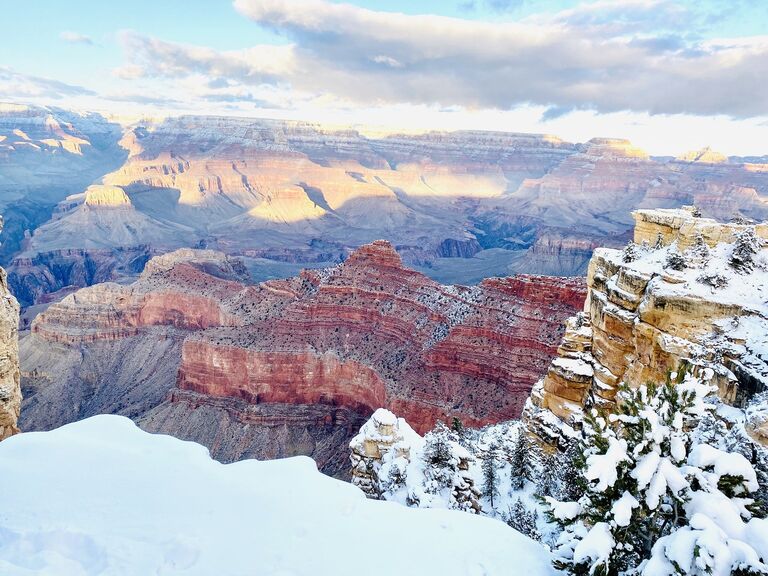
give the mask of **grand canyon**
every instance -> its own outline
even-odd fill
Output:
[[[171,576],[767,576],[768,572],[768,70],[768,4],[711,0],[259,0],[110,2],[37,0],[2,3],[0,45],[0,576]]]
[[[486,132],[430,132],[422,134],[379,134],[299,122],[216,117],[181,117],[140,121],[114,120],[95,114],[81,115],[54,108],[6,107],[0,109],[0,206],[9,222],[3,234],[3,255],[11,288],[24,308],[43,306],[77,288],[105,281],[128,281],[136,277],[150,257],[182,247],[211,248],[241,258],[255,280],[292,276],[303,267],[323,267],[343,261],[354,248],[378,239],[389,240],[407,264],[444,283],[475,283],[485,277],[522,274],[583,275],[592,250],[599,245],[623,245],[631,234],[631,209],[697,205],[704,215],[728,220],[735,215],[759,219],[767,217],[768,172],[764,158],[727,158],[708,150],[675,158],[652,157],[624,140],[597,138],[578,145],[552,136]]]

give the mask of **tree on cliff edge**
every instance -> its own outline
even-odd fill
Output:
[[[755,266],[754,258],[760,252],[762,241],[756,235],[753,227],[747,227],[736,236],[733,250],[729,262],[730,266],[734,268],[737,272],[744,274],[751,272]]]
[[[759,489],[754,469],[741,454],[725,452],[707,444],[695,444],[689,432],[691,420],[700,417],[713,407],[702,401],[711,389],[687,374],[676,383],[644,386],[635,391],[623,390],[615,414],[607,416],[594,411],[586,415],[581,446],[586,458],[579,472],[587,484],[586,492],[578,501],[560,502],[548,497],[548,516],[565,529],[557,541],[555,565],[571,574],[610,576],[633,573],[645,576],[757,574],[768,574],[768,521],[760,518],[752,496]]]

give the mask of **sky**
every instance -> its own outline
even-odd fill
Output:
[[[5,29],[0,38],[0,100],[102,111],[126,116],[193,113],[282,118],[405,129],[476,129],[547,133],[572,141],[585,141],[592,137],[624,137],[653,154],[674,155],[707,146],[730,155],[768,155],[768,2],[762,0],[353,0],[347,3],[324,0],[133,0],[129,2],[94,0],[0,0]]]

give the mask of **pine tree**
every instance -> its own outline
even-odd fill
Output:
[[[549,454],[545,459],[543,468],[536,483],[536,492],[539,497],[546,497],[556,495],[559,490],[557,474],[557,470],[560,463],[559,454]]]
[[[557,499],[565,501],[576,501],[583,495],[587,487],[582,476],[579,472],[584,466],[584,455],[578,441],[570,441],[565,451],[558,454],[558,463],[555,471],[557,490],[554,495]]]
[[[687,250],[685,254],[687,261],[691,263],[692,266],[697,267],[705,267],[710,257],[710,251],[708,246],[701,233],[697,233],[695,237],[694,242],[691,247]]]
[[[451,465],[453,457],[449,442],[449,432],[446,426],[442,422],[438,422],[435,428],[425,436],[425,445],[424,454],[426,462],[431,466],[437,468],[445,468]]]
[[[492,510],[494,507],[494,497],[498,495],[498,472],[497,468],[498,450],[498,445],[493,442],[483,456],[482,469],[483,476],[482,493],[489,500]]]
[[[390,465],[387,476],[385,491],[393,493],[402,487],[405,486],[407,477],[406,469],[401,467],[397,461],[395,461]]]
[[[654,245],[654,250],[658,250],[664,247],[664,243],[662,234],[659,232],[657,235],[656,241]]]
[[[628,263],[632,262],[638,259],[640,255],[640,249],[636,243],[632,241],[630,241],[623,250],[622,257],[623,262]]]
[[[664,267],[679,271],[684,270],[687,266],[687,262],[685,257],[676,249],[671,249],[668,254],[666,260]]]
[[[696,206],[692,206],[692,213],[693,217],[697,218],[701,218],[702,216],[702,212],[700,208]]]
[[[581,448],[586,456],[580,472],[587,484],[586,492],[578,501],[560,502],[548,497],[548,517],[565,528],[557,543],[555,565],[571,574],[617,576],[624,573],[705,575],[717,567],[716,574],[755,574],[768,571],[767,558],[738,538],[745,530],[768,531],[768,523],[755,515],[760,512],[749,497],[758,489],[755,473],[748,460],[738,454],[727,454],[708,444],[695,445],[688,431],[691,419],[699,417],[712,407],[704,403],[703,397],[712,390],[682,370],[675,379],[660,386],[648,385],[633,391],[622,389],[616,413],[606,416],[594,410],[585,415]],[[730,525],[718,524],[718,514],[729,515]]]
[[[746,274],[752,271],[755,266],[754,258],[760,252],[762,241],[755,233],[754,227],[748,227],[737,234],[732,253],[729,262],[730,266],[740,273]]]
[[[452,432],[456,435],[459,440],[462,440],[465,433],[465,431],[462,421],[457,417],[453,417],[451,427]]]
[[[525,483],[526,473],[526,464],[528,449],[528,439],[522,426],[519,426],[517,434],[515,438],[509,455],[510,471],[511,489],[516,491],[522,489]]]
[[[538,513],[534,510],[528,510],[519,497],[510,509],[506,521],[509,526],[521,533],[537,541],[541,541],[541,535],[537,527]]]

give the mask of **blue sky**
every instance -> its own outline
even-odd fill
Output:
[[[0,100],[94,109],[123,114],[193,112],[300,118],[335,123],[376,124],[415,128],[494,128],[555,133],[572,140],[584,140],[594,135],[627,136],[656,153],[675,153],[692,146],[711,145],[733,154],[768,154],[762,143],[768,141],[768,4],[762,0],[699,1],[641,0],[482,0],[404,1],[354,0],[348,4],[326,0],[138,0],[129,3],[91,0],[3,0],[4,32],[0,39]]]

